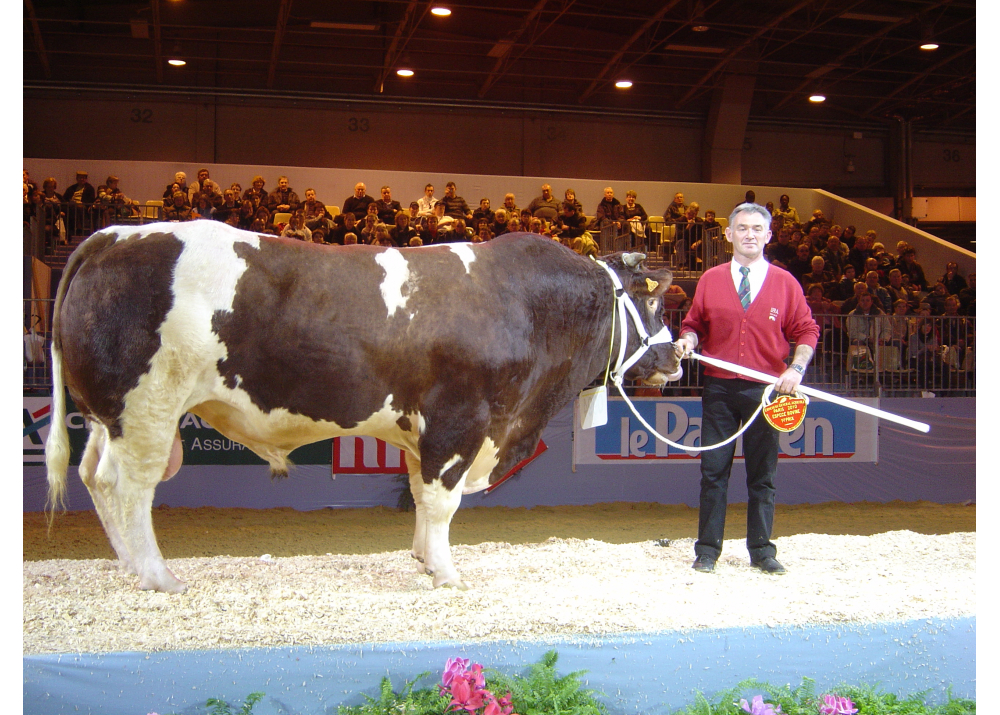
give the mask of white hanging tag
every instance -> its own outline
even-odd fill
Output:
[[[606,384],[598,387],[590,388],[582,391],[579,396],[581,415],[581,428],[587,429],[607,424],[607,389]]]

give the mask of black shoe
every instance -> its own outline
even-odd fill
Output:
[[[776,558],[768,556],[756,561],[751,562],[752,566],[760,570],[765,573],[775,575],[786,574],[786,569],[778,562]]]
[[[707,555],[698,555],[693,563],[692,568],[699,572],[710,573],[714,571],[716,560]]]

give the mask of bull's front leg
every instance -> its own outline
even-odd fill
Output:
[[[451,489],[446,488],[439,477],[428,484],[424,482],[422,491],[424,510],[425,537],[424,563],[427,573],[432,574],[434,587],[447,586],[465,590],[469,587],[463,582],[453,563],[450,550],[449,536],[450,522],[461,501],[461,489],[463,481]]]
[[[409,484],[415,507],[415,527],[411,555],[417,562],[417,573],[428,573],[425,565],[426,543],[426,512],[423,499],[423,484],[420,459],[409,452],[404,453],[409,476]]]

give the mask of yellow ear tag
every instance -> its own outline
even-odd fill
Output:
[[[646,279],[647,286],[650,293],[653,293],[658,286],[660,282],[647,278]]]
[[[773,386],[769,386],[763,397],[763,413],[766,420],[776,429],[783,432],[792,432],[802,424],[806,415],[806,408],[808,404],[808,398],[798,393],[791,395],[780,394],[771,402],[770,398]]]

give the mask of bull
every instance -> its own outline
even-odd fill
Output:
[[[463,494],[485,489],[534,452],[545,424],[585,386],[604,375],[623,329],[629,351],[643,352],[624,375],[656,386],[681,376],[677,356],[668,341],[640,347],[646,333],[664,335],[662,295],[673,278],[668,270],[646,270],[640,254],[614,254],[602,265],[542,236],[514,233],[483,244],[451,244],[401,250],[374,246],[327,246],[245,232],[215,221],[108,228],[89,237],[70,257],[57,293],[53,326],[53,424],[46,447],[50,513],[64,503],[69,456],[64,389],[68,391],[86,419],[89,435],[78,471],[123,568],[138,576],[139,588],[181,593],[187,586],[166,566],[152,530],[151,509],[156,485],[177,473],[184,455],[177,422],[188,411],[266,460],[274,477],[287,475],[289,453],[302,445],[337,436],[364,435],[378,438],[403,450],[416,512],[412,553],[419,571],[433,576],[433,585],[466,588],[450,557],[449,525]],[[636,322],[615,319],[616,293],[625,292],[638,307]]]

